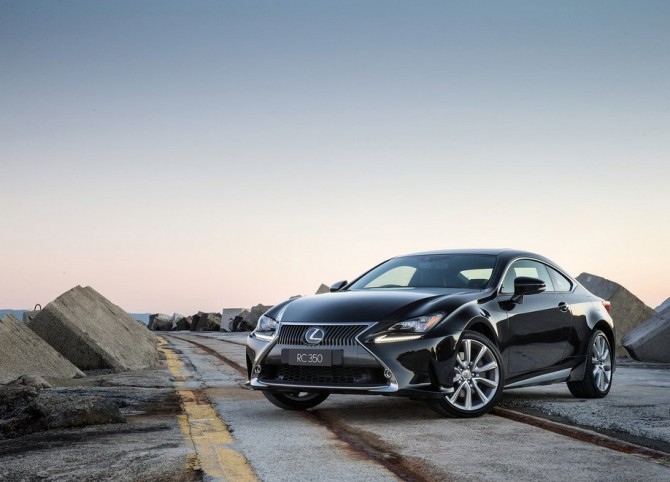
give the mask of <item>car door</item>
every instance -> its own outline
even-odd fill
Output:
[[[505,354],[508,374],[512,375],[540,370],[559,365],[565,360],[572,324],[572,316],[564,293],[556,292],[546,265],[536,260],[520,259],[511,264],[504,279],[499,297],[501,306],[505,306],[508,315]],[[524,296],[522,303],[510,303],[513,293],[514,279],[520,276],[527,276],[540,279],[547,285],[546,292]]]

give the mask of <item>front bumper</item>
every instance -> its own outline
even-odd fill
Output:
[[[378,394],[426,398],[438,398],[453,392],[454,349],[459,334],[381,344],[373,342],[374,323],[364,324],[324,324],[282,323],[275,338],[268,342],[252,333],[247,340],[247,364],[250,388],[259,390]],[[297,366],[287,364],[286,350],[306,347],[315,350],[327,350],[334,354],[332,366]],[[326,337],[323,344],[309,346],[302,341],[302,332],[313,326],[323,327],[327,332],[339,333],[348,332],[348,337]]]

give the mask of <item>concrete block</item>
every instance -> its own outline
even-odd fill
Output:
[[[169,315],[161,313],[157,313],[149,315],[149,322],[148,326],[149,330],[156,331],[168,331],[172,330],[173,326],[172,318]]]
[[[626,334],[622,339],[622,343],[634,359],[646,362],[651,362],[670,363],[670,309],[667,309],[644,322]]]
[[[37,314],[41,310],[41,306],[37,305],[33,311],[27,311],[23,313],[22,318],[22,322],[27,325]]]
[[[655,311],[660,313],[664,311],[669,310],[670,312],[670,298],[669,298],[665,300],[665,301],[655,308]]]
[[[582,285],[593,294],[611,302],[611,315],[615,324],[617,347],[617,355],[621,356],[626,354],[623,348],[621,341],[624,335],[635,328],[643,322],[654,316],[657,313],[624,287],[613,281],[588,273],[582,273],[576,278]]]
[[[221,331],[221,313],[211,313],[199,312],[193,316],[193,320],[190,329],[192,331]]]
[[[256,323],[252,326],[245,324],[245,320],[250,316],[250,310],[244,309],[234,318],[231,324],[231,331],[236,332],[251,331],[256,328]]]
[[[177,321],[173,329],[176,331],[179,331],[190,330],[190,329],[192,322],[192,317],[190,316],[186,316],[188,317],[184,317]]]
[[[315,294],[320,294],[329,293],[330,291],[330,287],[322,283],[317,290]]]
[[[221,328],[219,329],[223,332],[234,332],[234,325],[233,323],[236,317],[240,315],[245,309],[239,308],[224,308],[222,311]]]
[[[259,318],[274,305],[269,305],[257,304],[249,310],[245,310],[239,315],[235,319],[233,323],[234,327],[234,331],[251,331],[255,329]]]
[[[80,369],[102,369],[131,370],[159,366],[156,336],[144,325],[136,321],[126,312],[90,287],[78,286],[64,293],[44,307],[27,326]]]
[[[65,358],[34,332],[12,315],[8,314],[0,320],[0,384],[6,384],[23,375],[62,378],[70,378],[86,376],[78,368]]]

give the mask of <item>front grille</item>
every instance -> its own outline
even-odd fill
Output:
[[[315,326],[319,326],[325,331],[325,336],[323,340],[319,345],[324,346],[355,346],[357,343],[355,339],[368,325],[327,325],[323,326],[314,324],[305,325],[281,325],[281,327],[278,339],[278,344],[283,345],[294,345],[303,346],[308,344],[304,342],[304,334],[307,329]]]
[[[383,369],[351,367],[320,367],[280,365],[272,368],[271,373],[262,373],[260,379],[263,381],[292,382],[312,384],[337,385],[369,385],[373,386],[386,385],[387,381],[384,376]]]

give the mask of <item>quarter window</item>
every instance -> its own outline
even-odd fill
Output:
[[[548,267],[549,272],[554,285],[555,291],[560,292],[570,292],[572,289],[572,282],[558,271],[550,267]]]

